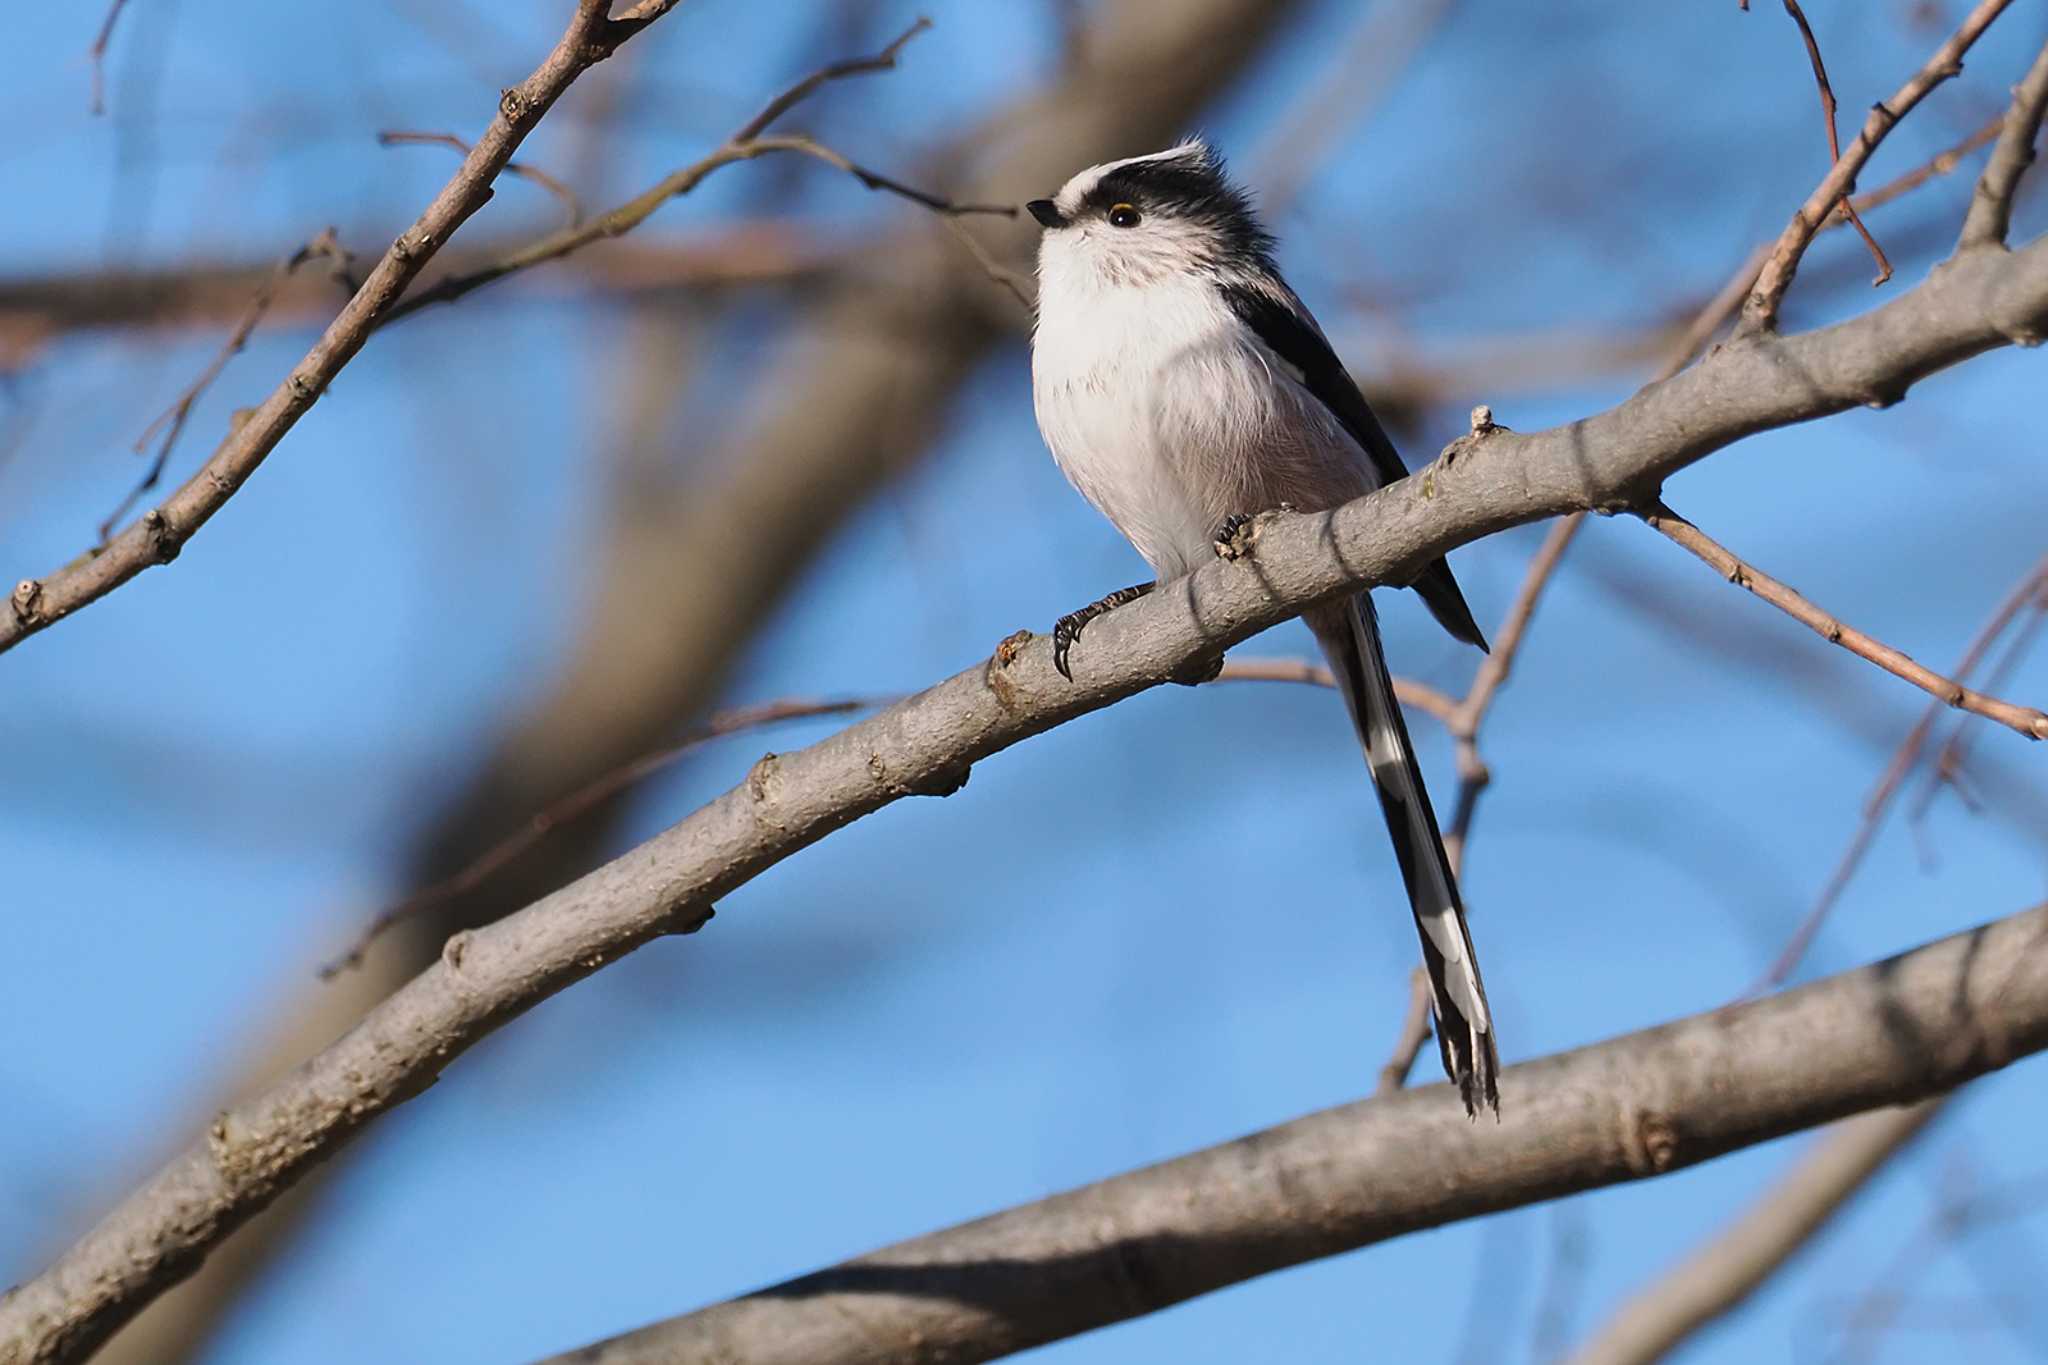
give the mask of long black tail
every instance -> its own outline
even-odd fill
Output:
[[[1362,592],[1344,604],[1317,610],[1309,618],[1345,696],[1366,754],[1415,917],[1432,994],[1438,1044],[1446,1074],[1457,1083],[1468,1112],[1475,1114],[1482,1102],[1498,1111],[1497,1078],[1499,1063],[1492,1020],[1459,893],[1385,661],[1370,595]]]

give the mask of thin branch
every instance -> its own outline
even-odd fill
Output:
[[[1568,1365],[1653,1365],[1703,1328],[1739,1306],[1818,1233],[1879,1170],[1917,1137],[1945,1105],[1943,1097],[1900,1108],[1888,1108],[1858,1116],[1835,1127],[1742,1214],[1673,1270],[1630,1299],[1569,1360]]]
[[[1841,159],[1836,118],[1837,107],[1818,44],[1810,25],[1797,0],[1782,0],[1783,6],[1798,27],[1806,49],[1817,86],[1832,166]],[[1835,211],[1845,218],[1859,233],[1877,265],[1878,276],[1872,283],[1881,285],[1892,277],[1893,269],[1881,247],[1861,220],[1854,199],[1842,199]]]
[[[1965,804],[1974,810],[1978,808],[1964,785],[1962,775],[1970,743],[1981,729],[1964,721],[1957,724],[1927,767],[1927,774],[1908,814],[1908,822],[1917,825],[1924,820],[1943,786],[1953,787]],[[2003,654],[1993,666],[1985,681],[1986,691],[2000,691],[2020,663],[2030,653],[2048,619],[2048,579],[2043,579],[2027,608],[2027,619],[2014,631]]]
[[[404,300],[384,321],[390,323],[432,305],[450,302],[507,276],[564,257],[595,242],[630,233],[671,200],[690,194],[710,175],[725,166],[779,152],[807,155],[856,178],[867,189],[895,194],[943,216],[982,214],[1015,217],[1016,205],[953,202],[862,166],[809,137],[763,135],[770,125],[827,83],[838,79],[892,69],[904,44],[931,25],[922,17],[875,56],[839,61],[808,75],[774,97],[720,146],[694,163],[674,171],[653,186],[598,217],[538,239],[481,268],[443,279]]]
[[[2019,182],[2035,158],[2035,146],[2048,105],[2048,45],[2044,47],[2015,91],[1992,156],[1978,182],[1959,237],[1959,250],[2002,245],[2009,229],[2013,202]]]
[[[88,54],[91,70],[91,96],[90,111],[95,116],[105,115],[104,87],[104,64],[111,40],[118,21],[128,0],[112,0]]]
[[[655,838],[514,914],[449,938],[439,959],[318,1056],[218,1115],[206,1134],[115,1207],[53,1266],[0,1300],[0,1353],[35,1362],[73,1361],[194,1268],[212,1248],[384,1112],[420,1093],[461,1054],[535,1004],[655,938],[701,928],[715,902],[812,843],[905,796],[956,791],[972,764],[1054,726],[1180,676],[1197,660],[1371,583],[1404,582],[1455,547],[1504,528],[1578,509],[1620,507],[1716,449],[1770,427],[1838,412],[2001,343],[2012,318],[2048,323],[2048,238],[2009,253],[1970,253],[1864,317],[1801,336],[1770,335],[1728,348],[1609,411],[1534,435],[1493,427],[1456,443],[1419,475],[1322,514],[1265,513],[1252,562],[1217,561],[1099,621],[1101,663],[1070,682],[1053,669],[1050,640],[1019,633],[990,659],[804,750],[763,758],[740,784]],[[1886,968],[1718,1014],[1705,1032],[1734,1050],[1711,1066],[1697,1104],[1688,1101],[1680,1040],[1696,1030],[1652,1032],[1632,1063],[1593,1050],[1607,1086],[1655,1067],[1658,1109],[1645,1111],[1636,1092],[1570,1094],[1571,1061],[1515,1068],[1508,1128],[1470,1128],[1445,1086],[1389,1097],[1374,1112],[1403,1117],[1399,1145],[1436,1172],[1429,1180],[1345,1179],[1367,1188],[1495,1208],[1573,1187],[1560,1169],[1545,1165],[1533,1187],[1458,1173],[1458,1151],[1496,1161],[1503,1135],[1535,1134],[1534,1162],[1565,1160],[1589,1182],[1713,1155],[1730,1144],[1942,1089],[2048,1042],[2048,914],[2024,916]],[[1565,1117],[1599,1127],[1590,1151],[1549,1142]],[[1737,1063],[1747,1056],[1769,1066],[1769,1082],[1743,1080]],[[1952,1044],[1901,1050],[1898,1038],[1950,1039]],[[1634,1114],[1615,1143],[1613,1114]]]
[[[96,550],[40,579],[25,579],[15,588],[9,612],[0,615],[0,653],[113,591],[150,567],[169,562],[248,479],[353,358],[429,260],[491,195],[491,184],[520,144],[573,81],[671,4],[638,5],[632,22],[607,18],[605,2],[580,0],[562,39],[533,73],[501,94],[498,111],[483,137],[416,221],[385,252],[362,285],[282,383],[233,430],[196,473],[160,505],[148,511]]]
[[[2040,908],[1810,986],[1508,1069],[1502,1080],[1521,1099],[1503,1126],[1470,1124],[1443,1083],[1335,1108],[1233,1141],[940,1231],[553,1358],[555,1365],[649,1365],[663,1361],[744,1360],[751,1365],[873,1365],[902,1360],[983,1361],[1160,1309],[1262,1274],[1462,1220],[1658,1175],[1849,1113],[1921,1099],[2048,1044],[2048,908]]]
[[[891,705],[902,699],[900,694],[820,700],[783,699],[720,711],[673,743],[610,770],[543,808],[503,839],[453,873],[376,913],[345,952],[321,966],[319,976],[325,981],[358,967],[374,942],[399,922],[434,910],[486,883],[491,876],[549,835],[587,813],[597,805],[663,771],[712,740],[795,720],[844,715]],[[1326,666],[1306,659],[1260,658],[1227,661],[1214,681],[1260,681],[1298,683],[1334,689],[1335,680]],[[1393,687],[1403,704],[1443,719],[1449,716],[1453,703],[1437,690],[1405,678],[1395,678]]]
[[[1915,168],[1900,175],[1876,189],[1856,196],[1848,202],[1859,212],[1867,212],[1890,203],[1933,179],[1951,174],[1968,155],[1994,141],[2006,124],[2006,115],[2000,114],[1992,118],[1966,137]],[[1843,215],[1838,211],[1822,226],[1825,230],[1843,225]]]
[[[2048,738],[2048,714],[1980,693],[1924,667],[1900,651],[1835,618],[1786,585],[1747,564],[1660,502],[1637,514],[1648,525],[1695,555],[1730,581],[1775,606],[1829,641],[1923,690],[1949,706],[1995,721],[2030,739]]]
[[[1325,664],[1305,658],[1231,658],[1225,662],[1215,681],[1256,681],[1298,683],[1326,688],[1335,688],[1335,679]],[[1403,676],[1393,680],[1396,697],[1403,705],[1447,724],[1455,705],[1451,698],[1427,684]]]
[[[504,173],[526,180],[542,188],[562,203],[568,215],[568,226],[575,227],[583,221],[584,210],[579,198],[567,184],[550,173],[522,162],[508,161],[503,168]],[[382,130],[376,135],[379,146],[418,145],[437,145],[449,147],[465,157],[470,153],[470,144],[452,133],[402,130]]]
[[[335,262],[334,276],[346,280],[347,254],[340,246],[331,226],[277,264],[249,302],[238,322],[216,355],[166,411],[153,420],[135,441],[134,452],[141,454],[160,430],[163,437],[144,475],[101,524],[98,537],[103,546],[117,524],[137,502],[158,485],[173,450],[188,421],[192,409],[232,359],[244,349],[254,330],[268,313],[281,285],[303,264],[318,256]]]
[[[773,701],[716,713],[675,743],[611,770],[542,809],[506,837],[456,872],[387,907],[372,917],[346,951],[319,968],[320,979],[327,980],[359,966],[374,941],[403,920],[431,911],[485,883],[497,871],[556,830],[576,820],[607,799],[651,777],[712,740],[795,720],[845,715],[892,704],[901,697],[854,697],[820,701],[792,699]]]
[[[1958,29],[1888,102],[1875,105],[1858,135],[1786,226],[1765,262],[1743,310],[1743,329],[1751,333],[1775,325],[1779,305],[1814,234],[1843,198],[1853,192],[1855,180],[1874,151],[1889,133],[1935,86],[1960,73],[1962,56],[2012,0],[1980,0]]]
[[[1818,897],[1765,973],[1745,994],[1754,994],[1780,985],[1795,969],[1871,847],[1894,800],[1917,763],[1945,708],[1940,699],[1929,705],[1903,741],[1865,801],[1859,826]],[[2016,615],[2041,592],[2048,592],[2048,557],[2044,557],[2003,600],[1967,647],[1953,671],[1958,680],[1968,679]]]

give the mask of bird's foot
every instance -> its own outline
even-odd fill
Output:
[[[1223,520],[1214,532],[1213,541],[1215,551],[1219,558],[1229,561],[1235,561],[1249,556],[1257,533],[1254,517],[1240,513],[1232,513]]]
[[[1089,623],[1098,617],[1150,593],[1156,584],[1148,582],[1120,589],[1087,606],[1059,618],[1052,632],[1055,667],[1063,677],[1072,680],[1068,659],[1069,650]]]

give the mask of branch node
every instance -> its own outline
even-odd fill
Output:
[[[42,594],[42,584],[37,580],[29,578],[19,581],[10,597],[10,606],[18,622],[24,626],[38,624],[41,618],[40,601]]]
[[[708,924],[715,916],[715,906],[708,903],[688,902],[674,909],[659,931],[663,936],[683,936],[695,934]]]
[[[459,972],[462,966],[464,957],[473,937],[471,931],[465,929],[450,935],[443,945],[441,956],[444,963],[451,972]]]
[[[955,794],[966,786],[971,775],[971,764],[963,764],[959,768],[934,774],[930,779],[923,782],[907,784],[905,789],[912,794],[942,798]]]
[[[167,564],[176,558],[182,547],[182,540],[166,514],[160,509],[152,509],[141,518],[141,528],[150,541],[150,553],[157,564]]]
[[[1624,1116],[1621,1135],[1623,1152],[1630,1169],[1639,1176],[1651,1176],[1670,1170],[1678,1161],[1680,1140],[1675,1124],[1670,1117],[1656,1110],[1638,1108],[1631,1110]]]
[[[507,122],[515,125],[523,121],[531,112],[532,102],[529,96],[518,86],[504,88],[501,92],[499,108],[500,114]],[[598,60],[609,53],[600,54]]]
[[[746,782],[748,793],[755,804],[764,804],[777,794],[779,773],[780,756],[772,751],[763,755],[750,770]]]

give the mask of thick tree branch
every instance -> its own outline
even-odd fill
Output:
[[[1459,440],[1416,476],[1325,514],[1266,514],[1250,557],[1211,565],[1096,622],[1089,659],[1070,683],[1053,670],[1049,641],[1019,631],[988,660],[802,751],[763,758],[740,785],[638,848],[507,918],[451,938],[439,961],[369,1014],[349,1035],[261,1094],[220,1114],[205,1139],[167,1165],[44,1274],[0,1302],[0,1350],[34,1362],[73,1359],[196,1265],[208,1250],[377,1115],[422,1091],[457,1055],[534,1004],[652,939],[701,927],[714,901],[827,834],[904,796],[953,791],[974,762],[1060,723],[1169,680],[1196,660],[1366,583],[1409,581],[1426,563],[1488,532],[1576,510],[1626,508],[1644,502],[1665,477],[1746,434],[1902,395],[1915,379],[2048,324],[2048,237],[2010,253],[1973,252],[1942,265],[1920,287],[1853,321],[1793,337],[1766,333],[1723,346],[1698,365],[1592,418],[1531,435],[1494,427]]]
[[[1501,1086],[1515,1097],[1498,1125],[1469,1122],[1444,1083],[1321,1112],[1238,1140],[936,1233],[555,1358],[555,1365],[638,1365],[710,1359],[741,1365],[853,1365],[981,1361],[1133,1317],[1254,1276],[1456,1221],[1668,1172],[1854,1112],[1919,1101],[2048,1046],[2048,905],[1818,983],[1508,1069]]]
[[[413,279],[456,230],[491,197],[491,185],[519,145],[572,82],[675,2],[635,5],[632,19],[609,19],[607,3],[579,0],[572,21],[554,49],[531,75],[502,93],[498,112],[457,171],[420,216],[386,251],[359,289],[288,376],[228,437],[185,484],[102,546],[43,579],[22,579],[0,617],[0,653],[124,584],[148,568],[169,562],[249,477],[348,364]]]

